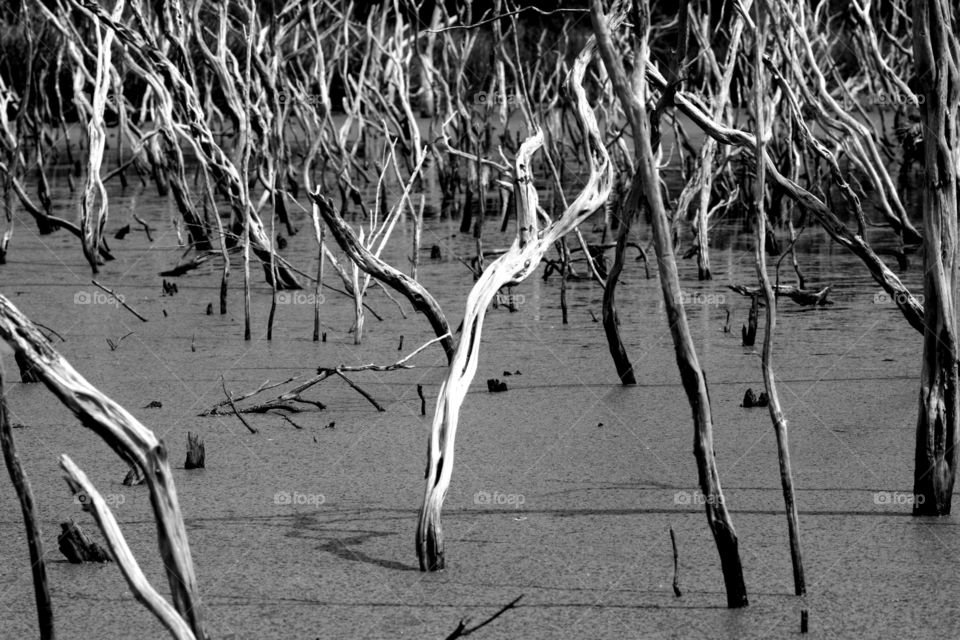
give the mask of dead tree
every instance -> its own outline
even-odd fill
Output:
[[[439,390],[429,444],[424,500],[420,509],[416,545],[421,571],[443,570],[445,563],[441,519],[442,505],[452,477],[454,458],[454,441],[458,424],[460,408],[477,369],[482,327],[486,310],[501,287],[522,282],[536,269],[547,250],[604,204],[612,190],[613,178],[612,166],[583,86],[583,76],[596,48],[592,38],[579,54],[568,79],[569,92],[575,99],[576,112],[586,134],[585,143],[590,160],[589,175],[584,188],[559,219],[541,230],[537,210],[538,199],[532,173],[532,156],[543,145],[543,133],[539,129],[522,144],[515,160],[514,191],[517,207],[517,235],[511,247],[483,271],[467,298],[462,332],[446,377]]]
[[[799,526],[790,457],[787,421],[784,415],[778,394],[772,366],[773,337],[776,324],[776,310],[777,298],[767,272],[766,252],[767,216],[765,209],[765,168],[763,163],[758,163],[755,187],[755,265],[765,303],[766,313],[761,365],[770,416],[776,436],[779,466],[787,520],[794,579],[795,594],[802,596],[806,591],[799,535]],[[772,110],[765,97],[762,59],[767,35],[767,23],[764,7],[764,0],[759,0],[754,8],[756,25],[755,34],[757,42],[755,47],[754,92],[757,150],[756,157],[763,157],[765,141],[767,134],[767,112]],[[750,311],[755,311],[757,297]]]
[[[604,14],[599,0],[591,0],[591,20],[604,64],[634,132],[638,174],[652,221],[654,245],[659,263],[660,281],[667,317],[673,340],[682,383],[693,413],[694,427],[694,453],[697,463],[700,488],[705,498],[706,516],[717,546],[726,588],[728,606],[732,608],[746,606],[748,601],[739,551],[738,539],[725,504],[714,454],[712,416],[706,378],[700,366],[683,306],[680,285],[669,222],[660,189],[659,175],[651,142],[652,129],[647,106],[647,83],[642,73],[647,67],[649,17],[649,3],[645,0],[635,3],[634,23],[634,75],[628,80],[621,54],[616,50],[611,35],[623,20],[623,8],[616,11],[610,20]]]
[[[175,609],[193,635],[187,637],[204,638],[199,605],[200,601],[189,545],[165,446],[156,436],[125,409],[94,387],[52,348],[34,324],[4,297],[0,294],[0,337],[28,360],[49,390],[78,417],[81,423],[99,436],[126,462],[140,467],[150,491],[151,501],[157,526],[158,542]],[[89,497],[92,487],[82,486]]]
[[[24,471],[18,455],[12,430],[8,415],[2,365],[0,365],[0,440],[6,465],[13,485],[18,496],[24,521],[28,545],[41,640],[51,640],[55,637],[52,605],[47,582],[46,566],[44,557],[41,531],[37,522],[35,504],[29,480]]]
[[[368,248],[364,244],[335,208],[330,200],[321,194],[319,189],[309,195],[335,240],[340,247],[350,258],[359,269],[402,294],[407,298],[416,310],[426,316],[437,336],[442,338],[441,343],[449,362],[452,358],[454,350],[450,327],[439,305],[431,294],[418,282],[385,262]]]
[[[960,166],[960,47],[957,34],[960,30],[956,5],[948,0],[913,0],[913,33],[918,89],[925,99],[921,105],[924,157],[923,195],[924,287],[924,331],[919,412],[917,423],[914,482],[914,515],[949,515],[957,466],[958,420],[960,416],[960,373],[958,369],[957,318],[956,298],[960,293],[960,240],[958,236],[958,185]]]

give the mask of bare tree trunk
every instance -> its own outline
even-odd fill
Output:
[[[630,231],[640,208],[641,186],[636,176],[631,185],[630,190],[623,208],[619,226],[614,259],[606,277],[602,303],[602,321],[610,352],[622,385],[633,385],[637,383],[633,367],[620,336],[618,316],[615,305],[615,291],[625,260],[626,247]]]
[[[31,486],[19,460],[11,427],[8,417],[2,366],[0,364],[0,440],[6,465],[12,482],[19,498],[27,537],[41,640],[53,640],[55,635],[52,605],[47,580],[42,541],[42,534],[36,519],[36,513]]]
[[[772,366],[772,354],[773,336],[776,324],[776,297],[767,272],[766,251],[767,217],[764,205],[765,183],[765,163],[757,163],[755,206],[757,218],[755,225],[756,242],[755,251],[755,263],[765,302],[766,316],[762,355],[762,370],[765,388],[769,399],[768,407],[777,442],[780,473],[786,513],[796,596],[803,596],[806,592],[797,511],[790,458],[787,422],[783,413],[775,382]],[[756,32],[754,92],[757,133],[756,138],[756,157],[763,158],[766,132],[766,106],[764,98],[763,53],[766,43],[767,24],[764,12],[764,1],[760,0],[754,7],[755,12]]]
[[[487,308],[502,287],[522,282],[536,269],[547,250],[584,221],[607,200],[611,192],[613,171],[592,109],[586,97],[583,80],[587,65],[593,57],[595,47],[592,39],[578,55],[568,78],[568,88],[575,101],[575,108],[585,134],[585,145],[589,158],[589,178],[578,196],[557,220],[540,231],[537,209],[537,194],[532,173],[532,156],[543,144],[543,132],[538,129],[521,145],[514,163],[514,190],[517,206],[517,236],[510,248],[481,273],[467,299],[463,323],[463,331],[438,395],[429,444],[424,499],[420,509],[416,541],[418,560],[422,571],[441,570],[445,565],[441,517],[442,506],[452,478],[456,434],[461,406],[477,369],[483,322]]]
[[[634,68],[640,70],[628,83],[621,56],[616,52],[610,33],[623,17],[616,14],[610,22],[603,14],[599,0],[591,0],[591,19],[605,66],[633,128],[636,148],[638,172],[652,220],[654,245],[659,263],[660,279],[667,317],[674,343],[682,383],[692,409],[694,424],[694,453],[697,463],[700,488],[705,498],[706,516],[717,546],[726,588],[728,608],[747,606],[748,602],[739,551],[738,539],[724,501],[714,454],[712,434],[712,416],[705,374],[700,367],[682,302],[680,284],[671,236],[670,222],[663,203],[657,166],[651,146],[651,126],[646,106],[647,83],[641,72],[646,69],[648,49],[649,5],[647,0],[637,2],[634,18],[641,22],[633,26],[638,40],[635,51]]]
[[[201,620],[200,601],[188,540],[164,444],[124,408],[97,390],[51,347],[36,327],[5,296],[0,295],[0,338],[8,342],[15,351],[23,353],[37,371],[45,385],[84,425],[98,435],[126,462],[137,465],[143,473],[148,488],[157,528],[157,537],[174,607],[197,638],[205,638]]]
[[[454,348],[451,330],[439,305],[430,293],[419,283],[386,263],[363,245],[361,241],[336,210],[330,200],[321,194],[319,187],[310,197],[338,245],[361,270],[402,294],[408,299],[416,311],[425,314],[441,343],[449,361],[453,359]]]
[[[920,107],[923,130],[924,159],[923,204],[924,278],[924,344],[916,441],[913,515],[946,515],[950,513],[957,461],[959,399],[958,372],[956,297],[960,292],[958,285],[958,154],[960,147],[958,124],[960,101],[960,45],[957,40],[958,24],[949,0],[913,0],[914,48],[919,91],[925,98]]]

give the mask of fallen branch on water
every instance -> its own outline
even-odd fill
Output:
[[[117,294],[113,291],[97,282],[95,279],[90,282],[116,299],[118,303],[131,312],[143,322],[148,322],[148,320],[131,307],[123,300],[123,296]]]
[[[252,397],[266,390],[276,388],[296,380],[300,380],[302,376],[294,376],[282,382],[271,384],[264,382],[258,389],[233,399],[228,393],[228,400],[219,402],[210,409],[199,414],[200,416],[221,415],[228,413],[223,407],[230,405],[232,411],[238,415],[246,413],[266,413],[270,411],[281,411],[289,413],[297,413],[302,410],[293,403],[308,404],[322,410],[327,407],[321,402],[304,398],[300,395],[305,391],[332,376],[339,376],[380,411],[385,410],[373,397],[343,375],[344,373],[368,371],[381,372],[414,368],[406,362],[434,343],[442,342],[450,336],[445,334],[427,342],[397,362],[387,365],[368,364],[364,365],[342,365],[335,367],[317,367],[317,374],[301,382],[293,388],[266,402],[239,409],[235,403]]]
[[[465,637],[475,632],[481,628],[489,624],[499,617],[507,611],[516,607],[517,603],[523,598],[522,594],[503,607],[497,612],[481,623],[469,628],[466,627],[470,620],[468,619],[462,619],[456,629],[444,640],[454,640],[457,638]]]
[[[818,290],[812,289],[805,289],[790,285],[773,285],[773,289],[777,297],[786,296],[801,306],[821,306],[833,304],[827,297],[833,285],[829,285]],[[753,298],[762,296],[763,290],[759,287],[750,287],[742,285],[728,285],[728,288],[744,296]]]
[[[236,405],[229,391],[227,390],[223,376],[221,376],[221,380],[224,393],[227,398],[227,402],[237,417],[251,433],[258,434],[258,430],[253,427],[244,419]]]

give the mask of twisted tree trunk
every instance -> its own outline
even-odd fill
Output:
[[[455,439],[461,405],[478,366],[481,331],[486,310],[501,287],[520,283],[535,271],[547,250],[604,204],[612,189],[613,177],[611,163],[583,87],[583,78],[596,46],[592,39],[578,55],[568,80],[569,91],[575,98],[576,111],[586,134],[585,142],[590,163],[589,177],[583,189],[559,219],[541,231],[537,215],[537,192],[533,182],[531,158],[543,143],[543,132],[538,130],[521,145],[515,163],[515,195],[517,207],[517,237],[509,249],[483,271],[468,296],[463,324],[464,328],[445,379],[439,391],[429,444],[424,500],[420,510],[416,544],[420,567],[423,571],[444,569],[445,563],[441,519],[442,505],[452,477]]]

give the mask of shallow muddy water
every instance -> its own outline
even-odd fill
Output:
[[[428,396],[428,415],[444,370],[442,351],[435,345],[414,358],[415,369],[351,376],[387,409],[382,414],[342,382],[330,379],[306,394],[326,404],[326,410],[292,415],[301,430],[273,414],[248,417],[260,431],[252,435],[234,416],[197,417],[223,398],[220,375],[234,395],[323,366],[393,362],[432,337],[428,324],[402,301],[407,318],[377,289],[367,299],[384,321],[368,316],[363,344],[353,345],[351,301],[328,290],[321,312],[328,342],[311,342],[312,300],[305,295],[279,307],[273,341],[265,339],[270,290],[252,267],[254,340],[244,343],[240,262],[234,261],[228,315],[205,315],[208,302],[217,307],[220,268],[215,261],[177,280],[179,294],[164,298],[158,273],[176,263],[175,211],[153,188],[111,186],[110,244],[117,257],[97,278],[150,320],[145,324],[95,290],[77,239],[65,232],[39,237],[32,222],[19,218],[7,265],[0,267],[0,291],[29,316],[66,337],[55,346],[90,382],[126,407],[168,444],[203,599],[203,613],[211,638],[444,638],[465,617],[477,624],[520,595],[520,604],[477,632],[476,638],[766,638],[798,635],[801,603],[794,595],[774,436],[766,409],[739,408],[746,387],[762,388],[757,348],[741,347],[740,330],[750,305],[725,285],[753,284],[752,235],[737,225],[718,226],[713,256],[714,281],[697,282],[695,261],[681,261],[687,309],[714,404],[716,456],[740,544],[751,605],[727,611],[718,559],[697,495],[690,411],[681,389],[657,280],[644,278],[642,264],[630,262],[617,295],[624,339],[640,383],[625,389],[618,384],[599,323],[601,290],[587,280],[569,284],[570,325],[561,325],[558,278],[535,277],[513,289],[519,310],[491,309],[485,322],[480,367],[463,407],[454,478],[443,513],[449,568],[435,575],[418,572],[413,544],[430,419],[419,415],[418,382]],[[775,370],[790,432],[807,582],[811,638],[957,637],[960,633],[957,518],[917,519],[909,515],[921,340],[852,256],[817,230],[807,230],[798,248],[809,285],[833,284],[832,306],[810,309],[782,301],[775,343]],[[68,452],[109,500],[129,544],[154,586],[166,594],[147,489],[121,486],[126,466],[41,386],[8,383],[17,442],[39,506],[58,632],[61,638],[161,638],[166,632],[132,597],[116,566],[68,565],[57,549],[58,524],[73,516],[97,539],[96,525],[73,501],[56,464]],[[34,637],[36,624],[27,549],[15,492],[5,480],[0,491],[0,638]],[[438,299],[452,325],[458,325],[473,277],[455,258],[474,255],[473,239],[457,232],[458,222],[434,217],[425,224],[423,246],[440,245],[443,260],[422,259],[421,280]],[[308,218],[294,212],[299,231],[284,253],[298,268],[314,273],[316,248]],[[183,471],[187,430],[206,439],[207,469]],[[412,229],[401,225],[387,253],[390,262],[406,269]],[[151,244],[137,227],[122,242],[111,237],[136,212],[158,228]],[[670,526],[679,538],[681,599],[673,596]],[[64,175],[53,184],[59,215],[76,215]],[[506,247],[511,239],[489,222],[484,233],[486,248]],[[904,282],[918,287],[921,257],[915,254]],[[487,393],[486,378],[507,380],[507,393]],[[8,379],[18,379],[12,357],[3,357]],[[732,311],[731,333],[722,332],[727,308]],[[113,352],[105,343],[132,332]],[[786,260],[781,277],[794,282]]]

